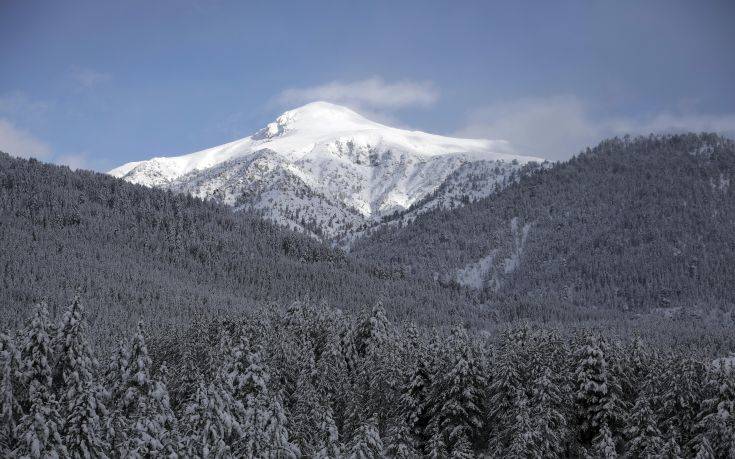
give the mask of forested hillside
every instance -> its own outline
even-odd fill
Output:
[[[55,325],[42,304],[36,308],[26,328],[0,338],[0,454],[4,457],[267,457],[374,458],[455,457],[550,458],[679,457],[730,458],[735,454],[735,369],[684,348],[660,348],[644,339],[622,340],[586,330],[570,337],[548,328],[512,327],[497,335],[477,334],[457,326],[445,333],[421,327],[394,325],[379,306],[355,316],[324,307],[296,304],[284,312],[246,313],[234,320],[201,320],[180,331],[140,326],[122,341],[116,353],[98,364],[90,344],[83,304],[76,298]]]
[[[539,168],[493,196],[453,210],[440,210],[418,216],[413,223],[396,228],[384,228],[355,243],[351,253],[356,259],[369,260],[445,284],[463,284],[480,290],[480,300],[506,317],[549,318],[580,317],[602,310],[641,312],[655,310],[669,314],[732,314],[735,304],[735,146],[734,142],[717,136],[692,134],[607,140],[570,160],[546,169]]]
[[[232,212],[229,208],[190,197],[131,184],[106,175],[13,158],[0,153],[0,311],[2,327],[19,325],[35,301],[47,300],[53,317],[56,304],[66,304],[76,291],[89,303],[90,321],[96,327],[119,330],[131,327],[140,317],[152,322],[173,322],[190,319],[196,312],[216,314],[271,303],[286,304],[298,299],[323,300],[333,307],[350,309],[383,301],[392,317],[442,322],[458,316],[470,321],[478,320],[463,291],[430,283],[404,279],[402,275],[348,259],[345,255],[307,237],[278,228],[250,214]]]

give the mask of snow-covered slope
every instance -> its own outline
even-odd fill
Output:
[[[178,157],[159,157],[146,161],[128,163],[112,170],[110,174],[141,185],[166,188],[216,200],[240,208],[261,209],[267,217],[286,225],[329,237],[370,226],[388,214],[406,209],[435,192],[451,176],[454,181],[468,174],[454,172],[471,171],[470,163],[481,163],[484,171],[497,169],[502,175],[528,161],[541,159],[507,154],[508,146],[504,141],[453,138],[393,128],[369,120],[347,108],[324,102],[315,102],[285,113],[252,136],[220,146]],[[478,184],[467,181],[467,195],[484,195],[486,191],[478,191]],[[464,195],[462,182],[452,184],[453,195]]]

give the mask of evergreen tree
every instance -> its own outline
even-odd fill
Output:
[[[661,452],[660,457],[663,459],[680,459],[684,457],[680,446],[677,440],[678,435],[677,434],[676,429],[672,428],[669,431],[669,435],[668,439],[664,445]]]
[[[654,457],[660,452],[663,446],[662,436],[657,424],[653,411],[650,404],[650,396],[644,391],[638,397],[629,419],[626,434],[629,438],[628,445],[628,453],[635,457]]]
[[[619,397],[620,387],[615,379],[608,371],[608,365],[602,348],[594,337],[589,337],[586,343],[579,349],[577,356],[576,381],[576,402],[578,419],[580,426],[580,437],[583,444],[588,444],[599,432],[600,426],[605,422],[611,429],[619,424],[624,414],[624,408]]]
[[[708,384],[709,395],[702,403],[702,409],[698,417],[696,428],[697,434],[694,440],[695,444],[700,445],[707,444],[717,457],[727,457],[735,452],[733,441],[735,437],[735,369],[730,366],[722,365],[710,371],[710,378]]]
[[[159,455],[171,453],[177,442],[172,440],[177,434],[167,429],[176,427],[169,404],[169,397],[165,384],[151,377],[152,362],[148,350],[140,321],[131,342],[129,361],[121,366],[127,370],[123,373],[122,398],[118,407],[118,413],[121,417],[122,438],[117,443],[122,454],[134,456]]]
[[[280,398],[277,394],[271,394],[268,387],[270,376],[268,369],[262,361],[260,349],[248,351],[246,358],[247,366],[243,373],[234,378],[233,394],[237,402],[242,405],[238,417],[242,432],[243,439],[239,442],[235,454],[248,456],[299,455],[298,448],[289,441],[286,418]]]
[[[377,428],[377,416],[374,415],[360,426],[348,447],[348,457],[351,459],[374,459],[382,457],[384,447]]]
[[[599,430],[598,435],[593,439],[592,446],[592,450],[595,457],[607,459],[614,459],[618,457],[615,440],[606,422],[603,421],[603,423]]]
[[[694,428],[704,395],[702,391],[702,375],[706,374],[705,366],[699,361],[689,356],[674,355],[669,358],[660,378],[664,385],[660,399],[661,408],[660,417],[666,426],[675,431],[677,436],[677,443],[683,446],[690,444],[695,433]]]
[[[483,421],[486,385],[486,381],[479,361],[464,328],[456,327],[452,329],[449,341],[449,362],[445,373],[441,375],[435,387],[435,391],[432,395],[436,409],[432,422],[436,422],[440,433],[444,438],[444,442],[450,453],[463,433],[470,441],[474,440],[483,426]]]
[[[521,458],[529,456],[540,456],[536,448],[540,442],[538,436],[539,432],[535,430],[530,417],[530,411],[528,405],[528,401],[522,388],[518,388],[512,413],[514,418],[512,423],[507,427],[507,436],[509,443],[505,449],[503,456],[513,458]]]
[[[563,397],[558,379],[553,377],[551,368],[545,365],[534,382],[531,403],[532,423],[536,432],[534,436],[535,444],[533,449],[541,456],[546,458],[563,456],[568,430],[566,418],[562,411],[565,401]]]
[[[392,458],[413,458],[419,455],[414,443],[414,438],[408,426],[399,418],[391,425],[386,434],[385,439],[385,447],[384,456]]]
[[[36,458],[53,458],[66,456],[66,449],[60,432],[62,421],[58,411],[58,403],[52,391],[52,370],[50,366],[52,359],[52,351],[49,333],[51,327],[45,304],[39,304],[36,308],[22,353],[23,365],[22,381],[27,385],[29,407],[16,429],[18,444],[15,450],[15,455]]]
[[[56,346],[57,359],[55,369],[56,386],[61,388],[61,412],[64,419],[63,426],[63,439],[70,456],[76,458],[105,457],[108,446],[106,442],[106,425],[107,411],[104,405],[104,389],[97,384],[93,375],[96,364],[88,342],[88,332],[81,302],[77,295],[64,315],[57,333]]]
[[[431,395],[432,377],[433,372],[430,368],[428,350],[424,349],[415,343],[412,349],[415,354],[416,363],[411,373],[409,374],[402,390],[401,404],[404,414],[405,422],[409,430],[408,434],[412,436],[419,445],[424,445],[428,439],[428,428],[430,420],[429,403],[429,399]]]
[[[342,456],[343,446],[340,442],[338,429],[336,425],[333,417],[331,408],[325,404],[322,411],[317,414],[318,424],[318,432],[320,432],[320,436],[317,440],[315,457],[320,458],[338,458]]]
[[[0,334],[0,387],[0,454],[9,457],[16,445],[15,429],[22,416],[22,410],[18,396],[17,381],[20,375],[21,357],[13,339],[5,334]]]
[[[488,448],[494,455],[501,455],[511,441],[511,429],[515,422],[515,409],[518,405],[517,397],[522,394],[519,390],[525,388],[525,382],[521,372],[524,359],[518,342],[512,339],[510,330],[505,330],[501,339],[501,343],[491,367],[491,383],[489,387],[489,400],[490,438]]]
[[[228,441],[237,422],[230,411],[222,389],[215,383],[206,384],[200,380],[197,390],[185,409],[184,417],[187,428],[185,440],[186,455],[190,457],[215,458],[231,456],[232,451]]]

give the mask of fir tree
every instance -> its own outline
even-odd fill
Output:
[[[518,388],[512,413],[514,420],[507,428],[507,436],[509,443],[505,449],[503,456],[513,458],[521,458],[529,456],[541,456],[539,452],[536,448],[540,442],[538,437],[539,433],[535,430],[530,417],[531,414],[528,405],[528,401],[522,388]]]
[[[52,359],[52,352],[49,334],[51,326],[48,319],[48,313],[44,304],[39,304],[36,309],[22,354],[23,364],[23,372],[22,379],[28,388],[28,395],[29,407],[16,429],[16,436],[19,442],[14,453],[19,456],[26,456],[34,458],[53,458],[66,456],[66,451],[60,431],[62,421],[58,411],[58,403],[52,391],[52,370],[50,366]]]
[[[586,444],[599,433],[600,426],[605,422],[611,429],[619,423],[623,416],[624,410],[622,402],[619,398],[620,388],[615,379],[608,371],[608,365],[602,348],[594,338],[589,338],[587,343],[583,345],[577,354],[576,383],[576,403],[582,443]]]
[[[317,438],[316,447],[316,452],[315,457],[320,458],[338,458],[342,456],[343,447],[339,439],[339,433],[333,417],[331,408],[326,404],[321,411],[317,413],[318,425],[318,431],[321,435]]]
[[[70,456],[75,458],[104,457],[108,448],[105,431],[107,412],[103,401],[104,391],[96,382],[93,375],[96,364],[87,339],[88,332],[80,299],[77,295],[65,313],[57,333],[57,358],[55,372],[56,383],[61,389],[61,411],[64,418],[63,429],[63,439]]]
[[[186,455],[190,457],[217,458],[231,455],[232,451],[227,439],[231,436],[231,432],[236,423],[234,417],[230,411],[224,394],[220,387],[214,383],[206,384],[200,380],[198,387],[192,398],[186,407],[184,417],[187,430],[185,441]]]
[[[520,394],[519,389],[525,388],[525,382],[521,374],[521,362],[524,358],[520,354],[519,345],[510,336],[510,331],[505,331],[501,341],[501,345],[491,367],[492,376],[489,391],[490,397],[488,403],[491,432],[490,433],[489,449],[493,454],[501,455],[506,447],[510,444],[511,429],[515,421],[514,411],[517,405],[517,398]]]
[[[678,435],[675,428],[669,428],[669,436],[661,451],[660,456],[663,459],[680,459],[684,457],[680,446],[677,440]]]
[[[123,375],[122,398],[118,411],[121,416],[124,439],[119,442],[121,453],[134,456],[159,455],[170,452],[173,447],[171,440],[176,434],[168,430],[167,425],[172,429],[175,425],[169,403],[169,397],[165,385],[151,377],[151,369],[152,365],[142,328],[140,321],[130,346],[130,357],[128,363],[123,365],[126,370]]]
[[[735,438],[735,368],[723,365],[711,370],[708,385],[709,395],[702,403],[702,408],[695,427],[697,434],[694,440],[696,444],[701,445],[705,443],[709,445],[716,456],[721,457],[727,457],[733,448],[733,438]]]
[[[592,446],[592,450],[595,457],[607,459],[614,459],[618,457],[618,454],[616,448],[616,443],[612,433],[608,427],[607,422],[604,422],[600,427],[598,435],[593,439]]]
[[[650,396],[644,391],[639,396],[629,418],[626,433],[629,439],[628,444],[628,453],[635,457],[653,457],[661,451],[663,444],[661,433],[657,425],[655,417],[650,404]]]
[[[440,378],[432,395],[437,410],[433,413],[433,422],[437,424],[440,434],[444,436],[445,445],[451,452],[461,435],[466,435],[471,442],[483,426],[483,420],[486,384],[482,369],[468,338],[466,331],[462,328],[456,327],[452,330],[449,343],[450,357],[446,371]]]
[[[565,401],[563,397],[558,379],[554,381],[551,368],[545,365],[534,382],[531,403],[532,422],[536,435],[534,435],[534,449],[541,457],[562,457],[564,448],[568,433],[567,421],[562,411]]]
[[[351,459],[374,459],[382,457],[384,447],[377,428],[377,416],[374,415],[362,424],[356,432],[348,447],[348,457]]]
[[[8,457],[16,445],[15,429],[22,416],[22,409],[18,398],[17,381],[20,375],[21,357],[13,339],[5,334],[0,334],[0,386],[0,454]]]

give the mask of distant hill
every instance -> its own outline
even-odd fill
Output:
[[[460,317],[475,321],[467,295],[458,289],[447,289],[434,283],[404,279],[402,275],[349,259],[344,254],[310,238],[267,223],[255,215],[233,212],[230,208],[180,194],[135,185],[106,175],[14,158],[0,152],[0,328],[17,325],[34,302],[46,299],[52,311],[58,305],[65,307],[77,288],[88,305],[93,326],[122,330],[142,317],[151,323],[186,321],[197,313],[231,312],[271,304],[286,305],[295,300],[325,301],[330,306],[347,310],[370,305],[382,300],[393,318],[433,322],[455,320]]]
[[[407,274],[446,284],[462,284],[479,290],[479,300],[509,317],[557,318],[572,315],[579,317],[602,309],[637,312],[659,311],[668,315],[717,311],[732,312],[735,305],[735,144],[730,140],[709,134],[610,139],[570,160],[547,168],[537,168],[497,194],[453,210],[436,210],[419,216],[410,224],[380,229],[354,243],[351,256],[403,270]]]

